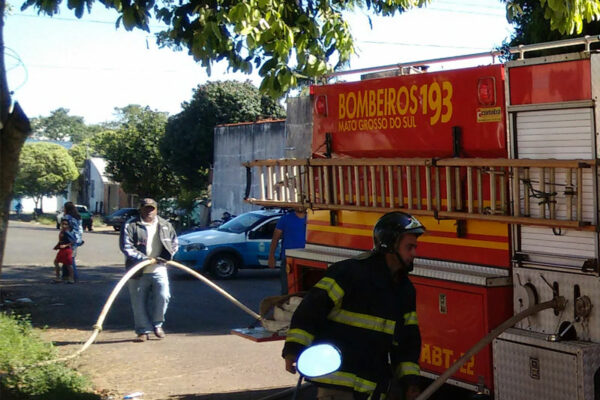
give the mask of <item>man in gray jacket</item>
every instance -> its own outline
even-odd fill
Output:
[[[177,236],[174,229],[170,223],[157,215],[157,202],[150,198],[143,198],[140,203],[140,215],[129,219],[121,229],[120,242],[120,249],[126,255],[125,266],[127,271],[140,262],[150,259],[170,260],[178,248]],[[143,342],[149,339],[149,333],[153,331],[156,337],[160,339],[164,338],[165,334],[162,327],[170,296],[169,283],[166,266],[161,261],[145,267],[137,273],[127,282],[134,316],[135,331],[137,335],[135,342]]]

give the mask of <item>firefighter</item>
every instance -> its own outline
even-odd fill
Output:
[[[425,228],[416,218],[401,212],[391,212],[382,216],[377,222],[373,230],[374,249],[355,258],[331,264],[325,275],[308,293],[294,313],[283,350],[287,372],[296,373],[295,363],[301,351],[312,344],[330,343],[338,347],[342,355],[342,364],[338,372],[310,380],[318,386],[317,399],[341,400],[376,398],[387,393],[386,400],[416,398],[420,392],[418,384],[420,371],[418,361],[420,355],[421,343],[416,312],[416,292],[407,275],[413,267],[418,237],[425,232]]]

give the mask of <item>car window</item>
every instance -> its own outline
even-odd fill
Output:
[[[265,217],[259,214],[249,213],[245,213],[231,220],[217,228],[218,231],[237,233],[245,232],[260,220]]]
[[[120,209],[111,214],[114,216],[128,215],[132,215],[136,209]]]
[[[271,239],[272,237],[278,221],[278,219],[276,219],[266,223],[254,230],[253,238],[256,239]]]
[[[86,208],[81,206],[78,206],[76,207],[78,212],[81,213],[86,213],[88,212]]]

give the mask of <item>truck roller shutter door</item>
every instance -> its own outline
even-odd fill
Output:
[[[588,107],[516,112],[515,121],[516,159],[595,159],[594,120],[593,109]],[[597,233],[564,229],[560,230],[542,227],[528,226],[521,226],[517,247],[518,251],[527,255],[527,259],[533,263],[580,270],[585,260],[598,258],[597,251]],[[558,169],[554,180],[558,185],[551,187],[549,183],[549,175],[545,177],[545,192],[557,192],[557,201],[556,214],[558,218],[567,218],[565,187],[567,173],[566,169]],[[594,220],[594,198],[593,194],[595,168],[588,168],[583,173],[583,215],[585,220]],[[539,205],[541,198],[532,197],[530,192],[531,217],[544,218],[542,209]],[[530,178],[532,187],[539,190],[540,171],[532,171]],[[576,185],[575,173],[571,181]],[[523,194],[521,194],[521,205],[523,205]],[[546,210],[548,214],[548,205],[544,205]],[[575,195],[572,203],[576,204]]]

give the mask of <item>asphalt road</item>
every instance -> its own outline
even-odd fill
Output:
[[[80,312],[67,315],[49,313],[44,322],[50,326],[69,328],[89,328],[94,324],[101,310],[101,306],[124,273],[122,253],[118,249],[118,234],[111,231],[84,233],[85,244],[79,249],[78,264],[80,282],[56,293],[54,286],[49,283],[53,275],[52,261],[56,251],[52,250],[59,232],[55,228],[10,221],[4,266],[0,282],[5,287],[10,282],[35,282],[41,284],[38,298],[43,303],[75,304],[90,312]],[[172,332],[200,334],[212,334],[227,333],[232,328],[244,328],[252,324],[253,318],[232,304],[203,282],[181,270],[170,269],[171,300],[164,329]],[[236,279],[216,283],[251,309],[258,312],[260,301],[266,297],[279,294],[278,270],[241,270]],[[132,318],[127,291],[123,290],[118,296],[105,322],[105,329],[130,329]],[[44,313],[45,309],[41,308],[34,312]]]
[[[7,233],[7,240],[4,258],[4,265],[35,265],[39,266],[52,265],[56,252],[52,249],[58,240],[58,230],[53,226],[47,226],[15,221],[10,221]],[[124,258],[118,247],[119,234],[110,227],[105,229],[82,233],[85,244],[78,249],[78,265],[87,266],[123,265]]]
[[[103,330],[97,340],[76,362],[77,369],[91,377],[97,388],[108,390],[116,399],[134,391],[143,391],[145,400],[170,399],[256,399],[294,385],[295,377],[284,371],[281,355],[282,341],[258,343],[230,334],[231,328],[248,328],[255,320],[202,282],[178,270],[170,270],[172,296],[164,327],[168,337],[163,340],[153,339],[143,344],[134,343],[133,320],[127,289],[119,293],[103,324]],[[34,301],[21,309],[29,315],[34,326],[43,327],[42,336],[59,347],[61,354],[71,354],[87,340],[111,292],[124,273],[121,254],[116,247],[118,235],[109,231],[85,233],[79,264],[80,281],[73,285],[51,283],[53,251],[58,232],[55,228],[10,222],[7,249],[0,282],[0,300],[7,301],[25,297]],[[257,311],[262,298],[278,294],[279,286],[277,270],[242,270],[236,279],[215,282],[251,309]]]

